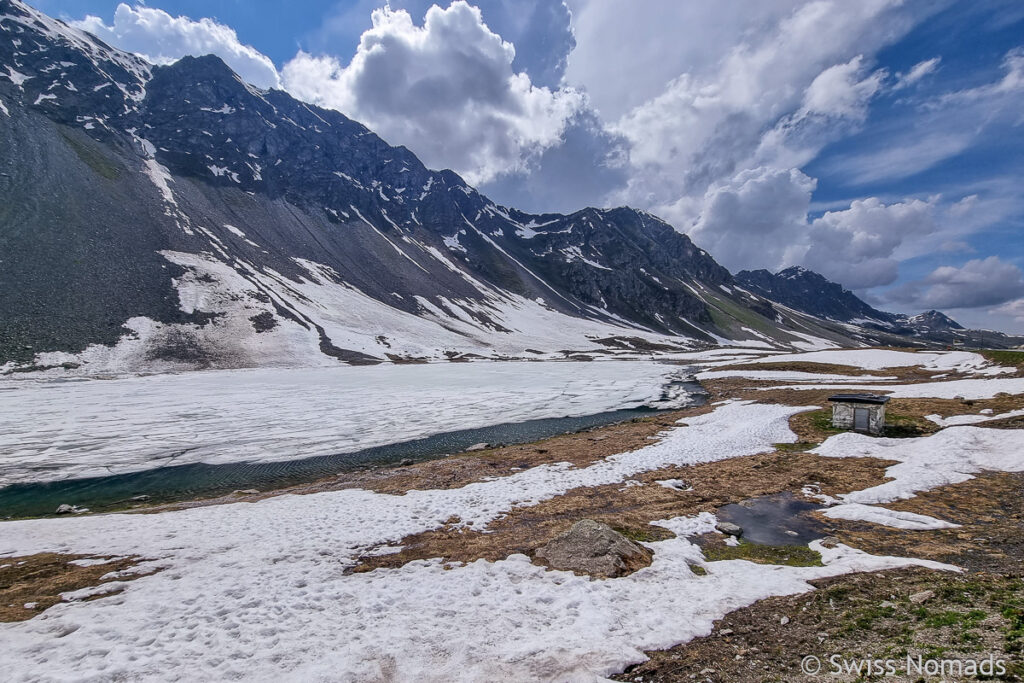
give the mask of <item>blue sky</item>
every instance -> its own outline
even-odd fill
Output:
[[[1013,0],[964,1],[878,0],[720,0],[714,3],[682,3],[672,0],[494,0],[434,4],[423,0],[373,1],[148,0],[145,5],[104,0],[32,0],[37,8],[93,31],[117,46],[165,63],[186,54],[217,53],[243,76],[263,87],[280,87],[307,101],[334,108],[369,125],[391,143],[407,145],[430,166],[454,168],[497,201],[537,212],[629,203],[665,217],[732,270],[803,265],[842,283],[881,308],[911,313],[937,307],[966,324],[1024,333],[1024,196],[1024,4]]]

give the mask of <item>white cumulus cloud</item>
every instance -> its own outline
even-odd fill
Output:
[[[973,308],[1005,304],[998,312],[1015,316],[1021,309],[1018,299],[1024,295],[1024,275],[1019,267],[995,256],[982,259],[972,259],[960,267],[941,266],[921,280],[904,284],[886,294],[890,300],[915,306],[919,308]]]
[[[993,311],[994,313],[1008,316],[1019,322],[1024,323],[1024,298],[1009,301],[997,307]]]
[[[914,199],[886,205],[877,198],[872,197],[852,202],[850,208],[840,211],[830,211],[812,222],[807,236],[808,248],[801,260],[802,264],[852,289],[862,289],[890,284],[898,278],[897,250],[906,243],[932,235],[937,230],[935,200],[929,201]]]
[[[660,210],[685,196],[700,196],[712,183],[725,181],[742,169],[763,166],[786,167],[806,163],[829,139],[824,130],[805,131],[814,118],[849,119],[847,126],[863,121],[865,103],[880,89],[885,72],[868,73],[866,56],[898,38],[913,24],[895,0],[867,0],[855,3],[819,0],[774,7],[762,25],[749,27],[739,20],[731,23],[738,31],[729,37],[728,50],[715,49],[716,62],[676,65],[681,70],[657,95],[636,106],[612,124],[614,130],[629,139],[632,179],[620,199]],[[787,139],[799,139],[800,152],[790,159]],[[743,10],[726,1],[721,4],[721,13]],[[663,40],[678,39],[673,34],[660,35]],[[577,35],[578,51],[585,39]],[[571,57],[569,75],[575,74]],[[604,64],[610,73],[616,65]]]
[[[852,289],[861,289],[891,284],[897,279],[900,253],[907,245],[935,235],[939,228],[937,214],[945,214],[938,206],[938,197],[927,200],[913,199],[887,204],[875,197],[854,200],[847,209],[830,211],[812,221],[808,221],[808,211],[816,181],[795,168],[786,170],[768,167],[743,170],[727,182],[716,184],[709,189],[698,206],[699,216],[686,231],[697,244],[708,250],[724,265],[732,270],[764,268],[777,269],[792,265],[803,265]]]
[[[707,250],[721,263],[733,271],[748,268],[777,268],[786,264],[793,246],[800,242],[807,229],[807,212],[816,181],[796,169],[781,169],[763,167],[742,171],[729,181],[712,185],[703,198],[699,218],[687,232],[696,244]]]
[[[299,98],[338,110],[368,125],[391,143],[409,145],[429,166],[453,168],[473,183],[483,182],[508,172],[526,169],[531,157],[560,142],[567,124],[585,103],[582,95],[572,90],[555,90],[535,86],[526,74],[514,72],[515,47],[487,28],[479,9],[459,0],[444,9],[434,5],[427,11],[422,27],[415,24],[409,12],[384,8],[373,11],[373,27],[363,33],[356,53],[347,66],[334,56],[300,53],[281,70],[285,87]]]
[[[271,59],[251,46],[242,44],[234,30],[209,18],[194,20],[184,16],[175,17],[160,9],[138,6],[133,7],[123,3],[116,8],[112,25],[107,25],[101,17],[90,15],[81,20],[69,22],[74,26],[92,33],[107,42],[124,50],[136,53],[155,64],[170,63],[186,55],[200,56],[213,53],[221,58],[244,79],[258,87],[269,88],[280,86],[278,73]]]

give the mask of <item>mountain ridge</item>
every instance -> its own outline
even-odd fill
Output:
[[[943,345],[966,345],[1004,347],[1020,345],[1024,338],[986,330],[968,330],[945,314],[933,309],[913,316],[882,311],[872,307],[848,290],[817,273],[798,266],[794,266],[772,273],[766,270],[742,271],[735,274],[735,280],[752,292],[799,311],[845,325],[855,325],[868,334],[881,333]]]
[[[659,218],[634,208],[584,209],[568,214],[531,214],[496,204],[449,170],[428,170],[408,149],[389,145],[367,128],[337,112],[301,102],[280,90],[261,90],[246,83],[216,56],[188,57],[156,67],[14,0],[0,0],[0,99],[0,140],[7,151],[0,184],[12,201],[0,209],[0,247],[9,257],[0,276],[0,306],[8,318],[0,336],[0,370],[84,366],[96,372],[471,358],[552,358],[639,353],[640,348],[690,349],[721,343],[795,349],[861,343],[857,333],[746,291],[714,258]]]

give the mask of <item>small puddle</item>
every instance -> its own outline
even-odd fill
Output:
[[[717,519],[739,525],[743,530],[742,539],[754,543],[766,545],[805,545],[810,542],[828,535],[826,526],[808,513],[820,509],[821,505],[798,498],[787,492],[755,498],[721,507],[716,513]]]

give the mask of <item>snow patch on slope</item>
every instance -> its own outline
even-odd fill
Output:
[[[967,481],[980,472],[987,470],[1010,472],[1024,471],[1024,454],[1020,447],[1021,437],[1017,430],[985,429],[965,426],[948,428],[926,437],[916,438],[879,438],[848,432],[833,436],[811,452],[826,457],[870,457],[899,462],[886,470],[886,476],[892,480],[871,488],[839,496],[844,503],[876,504],[911,498],[918,492]]]

